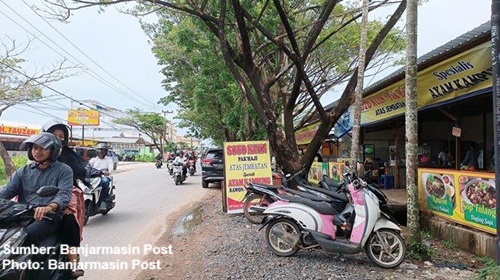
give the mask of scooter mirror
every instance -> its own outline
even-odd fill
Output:
[[[35,193],[40,197],[49,197],[54,196],[58,193],[60,189],[58,187],[54,186],[43,186]]]
[[[287,179],[291,177],[291,174],[286,174],[285,176]]]

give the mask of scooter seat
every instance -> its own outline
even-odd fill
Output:
[[[344,182],[337,182],[333,180],[326,175],[323,175],[322,182],[323,186],[325,186],[328,190],[332,191],[336,191],[340,189],[343,186]]]
[[[300,197],[296,196],[280,195],[280,197],[291,202],[293,202],[306,205],[312,208],[318,212],[318,213],[328,215],[333,215],[337,213],[335,209],[330,203],[322,201],[315,201]]]
[[[342,201],[340,202],[346,203],[350,201],[345,193],[340,193],[336,191],[331,191],[323,189],[317,188],[313,188],[309,187],[309,189],[313,189],[313,190],[324,194],[335,200]]]
[[[255,183],[251,182],[250,184],[254,185],[254,186],[270,189],[275,189],[282,188],[282,186],[272,185],[263,184],[259,183]]]

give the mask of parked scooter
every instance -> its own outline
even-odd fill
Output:
[[[329,185],[329,190],[309,185],[305,180],[301,178],[303,171],[301,170],[292,176],[288,175],[283,180],[283,186],[277,186],[253,183],[249,183],[245,186],[247,190],[247,194],[244,200],[244,205],[243,212],[245,217],[251,222],[256,224],[260,224],[265,216],[264,211],[270,204],[281,199],[280,195],[283,194],[299,196],[313,200],[329,201],[338,211],[342,211],[349,200],[346,195],[338,192],[344,184],[348,184],[350,179],[349,175],[345,174],[344,178],[345,178],[344,182],[333,182],[333,185]],[[292,180],[296,182],[297,190],[290,188]],[[319,186],[326,184],[323,180],[330,179],[325,175],[320,182]]]
[[[325,251],[346,254],[352,254],[359,253],[365,250],[369,258],[377,265],[383,268],[395,268],[404,260],[406,252],[405,242],[401,236],[401,230],[392,216],[381,210],[379,197],[367,183],[358,178],[353,180],[348,186],[342,189],[350,195],[351,201],[343,211],[339,213],[330,203],[309,200],[304,198],[288,196],[268,206],[264,212],[267,216],[261,229],[267,226],[265,234],[266,243],[273,253],[280,256],[291,256],[300,250],[319,247]],[[343,234],[344,238],[340,238]]]
[[[181,163],[177,163],[179,164],[173,164],[173,172],[172,176],[175,182],[175,185],[178,185],[182,183],[186,180],[186,177],[183,171],[183,164]]]
[[[100,210],[99,203],[100,199],[103,194],[101,185],[101,179],[103,171],[96,169],[92,169],[90,173],[90,178],[86,179],[89,184],[85,184],[81,181],[77,180],[79,187],[83,190],[84,194],[85,206],[85,210],[84,225],[86,225],[90,217],[98,214],[107,215],[110,210],[115,207],[115,202],[116,196],[114,193],[115,187],[113,181],[113,177],[109,175],[110,179],[109,195],[112,201],[105,211]]]
[[[65,269],[59,265],[67,262],[66,255],[60,255],[60,241],[56,235],[49,237],[41,242],[38,248],[55,248],[47,254],[35,254],[35,247],[31,250],[23,250],[22,253],[15,253],[18,248],[25,246],[27,236],[26,227],[34,220],[34,207],[30,205],[30,202],[37,197],[50,197],[55,195],[59,192],[59,188],[52,186],[43,186],[36,192],[36,196],[29,201],[27,205],[17,203],[11,200],[0,199],[0,248],[0,260],[2,260],[2,265],[0,268],[0,279],[17,279],[21,280],[30,279],[46,279],[50,280],[69,279],[70,269]],[[57,268],[49,267],[49,264],[57,264]],[[50,220],[50,217],[45,216],[44,219]],[[10,250],[5,250],[8,246]]]

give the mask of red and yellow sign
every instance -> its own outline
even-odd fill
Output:
[[[493,173],[485,173],[465,171],[459,171],[443,169],[432,169],[418,168],[419,192],[419,200],[420,208],[433,213],[441,217],[452,221],[458,223],[493,234],[497,234],[496,207],[497,208],[495,179]]]
[[[0,133],[2,134],[6,134],[19,135],[28,136],[36,134],[38,134],[40,130],[38,129],[24,128],[20,127],[16,127],[6,126],[0,125]]]
[[[309,144],[312,140],[318,129],[320,124],[319,122],[312,124],[302,128],[296,131],[295,134],[297,145]]]
[[[418,73],[417,90],[418,94],[417,99],[417,104],[418,108],[424,108],[431,105],[439,104],[470,93],[487,88],[492,86],[492,79],[491,42],[487,42],[426,69]],[[406,109],[405,96],[405,82],[403,79],[367,97],[363,98],[361,121],[362,124],[366,124],[387,119],[404,114]]]
[[[246,142],[224,142],[224,165],[225,183],[226,193],[227,213],[242,213],[244,200],[246,193],[245,184],[249,182],[253,182],[272,185],[272,174],[270,156],[269,141],[248,141]]]
[[[95,126],[99,126],[100,117],[99,115],[99,111],[95,110],[68,110],[68,117],[67,119],[68,125],[76,125]]]

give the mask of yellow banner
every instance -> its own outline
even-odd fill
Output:
[[[6,126],[0,125],[0,133],[5,134],[19,135],[28,136],[36,134],[38,134],[40,130],[38,129],[32,129],[28,128],[16,127]]]
[[[308,176],[308,181],[311,183],[318,184],[321,179],[323,175],[329,175],[329,172],[328,163],[324,162],[313,162],[309,171]]]
[[[320,122],[317,122],[302,128],[296,131],[295,134],[297,145],[300,145],[309,144],[312,140],[316,132],[319,127]]]
[[[445,219],[493,234],[497,234],[496,213],[497,204],[495,201],[496,196],[495,177],[493,173],[486,173],[440,169],[432,169],[418,168],[419,200],[420,208],[433,213]]]
[[[99,126],[99,111],[95,110],[68,110],[68,117],[67,119],[68,125],[76,125],[95,126]]]
[[[246,193],[245,184],[249,182],[253,182],[272,185],[272,174],[270,156],[269,141],[248,141],[246,142],[224,142],[224,164],[225,180],[227,211],[229,213],[242,213],[244,200]]]
[[[418,94],[417,98],[418,108],[422,108],[450,100],[480,90],[487,88],[492,86],[491,42],[487,42],[419,72],[418,75],[417,90]],[[405,81],[402,80],[363,99],[361,121],[362,125],[377,121],[383,120],[404,114],[406,109],[405,98]]]

